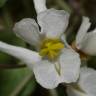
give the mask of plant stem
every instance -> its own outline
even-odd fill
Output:
[[[11,69],[15,68],[13,69],[18,68],[23,68],[27,66],[25,64],[21,65],[17,64],[11,65],[13,64],[0,64],[0,69]]]
[[[67,3],[61,0],[56,0],[56,3],[59,5],[61,5],[59,6],[70,13],[72,13],[72,9],[69,7]]]

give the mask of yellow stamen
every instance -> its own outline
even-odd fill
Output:
[[[45,40],[44,40],[41,46],[41,50],[40,50],[39,54],[44,57],[46,56],[50,59],[52,60],[56,58],[59,54],[60,50],[64,48],[64,45],[60,40],[56,39],[47,39]]]

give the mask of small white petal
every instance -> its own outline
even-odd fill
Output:
[[[61,36],[62,34],[66,29],[68,25],[69,19],[69,14],[63,10],[62,10],[49,9],[39,14],[38,15],[37,20],[38,18],[38,22],[41,27],[42,34],[43,32],[45,34],[47,38],[57,38]]]
[[[35,75],[36,79],[39,84],[45,88],[49,89],[53,89],[53,88],[57,87],[57,86],[59,82],[59,77],[55,69],[54,64],[53,64],[50,62],[46,60],[44,61],[39,62],[36,64],[34,64],[33,69],[33,71]]]
[[[46,0],[33,0],[34,2],[35,8],[37,13],[43,12],[43,11],[47,10],[46,5]]]
[[[96,29],[92,32],[90,32],[86,34],[85,38],[81,44],[82,47],[79,49],[81,50],[85,53],[89,55],[91,55],[96,56]]]
[[[93,94],[91,95],[96,96],[96,71],[92,69],[88,68],[89,69],[85,68],[82,68],[80,75],[80,79],[78,83],[81,88],[88,94]]]
[[[35,20],[28,18],[22,20],[21,21],[16,23],[14,27],[14,29],[13,29],[17,36],[21,37],[21,38],[30,44],[36,47],[38,44],[39,46],[40,41],[40,37],[39,28],[36,22],[35,21]]]
[[[95,70],[87,67],[85,66],[86,67],[82,67],[80,70],[80,76],[81,74],[83,78],[84,75],[84,77],[94,72],[95,72]],[[83,75],[83,73],[84,73],[84,74]]]
[[[64,82],[68,83],[75,82],[76,82],[79,77],[80,68],[80,64],[81,64],[79,55],[74,51],[71,49],[64,48],[63,52],[60,57],[61,71],[61,81]]]
[[[83,20],[80,28],[77,34],[76,39],[76,45],[78,49],[80,49],[82,45],[81,43],[83,42],[86,37],[87,32],[91,24],[89,21],[89,18],[85,17],[83,17]]]
[[[41,58],[38,53],[35,52],[24,48],[14,46],[4,43],[0,41],[0,51],[4,52],[12,56],[16,57],[16,58],[21,60],[21,61],[25,63],[29,66],[33,66],[31,65],[41,60]]]

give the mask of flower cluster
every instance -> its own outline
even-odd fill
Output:
[[[67,92],[69,96],[96,96],[96,84],[95,86],[96,80],[96,71],[90,68],[85,67],[81,67],[82,62],[80,56],[81,55],[69,45],[66,40],[66,36],[65,32],[68,26],[70,14],[63,10],[49,9],[47,9],[45,0],[34,0],[34,3],[37,14],[37,20],[38,24],[34,19],[28,18],[26,18],[16,23],[13,29],[16,35],[18,36],[35,48],[35,51],[24,48],[19,47],[10,45],[0,41],[0,51],[7,53],[19,59],[27,65],[33,72],[38,83],[45,88],[50,89],[56,88],[60,83],[64,83],[68,84],[67,88]],[[87,32],[91,24],[88,18],[87,17],[83,17],[82,23],[76,37],[75,44],[76,49],[80,50],[81,51],[85,54],[94,56],[95,54],[96,56],[96,41],[95,43],[96,38],[95,33],[96,35],[96,30],[95,30],[91,32]]]

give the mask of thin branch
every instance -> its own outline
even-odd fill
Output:
[[[11,69],[15,68],[13,69],[18,68],[23,68],[27,66],[25,64],[21,65],[16,64],[12,65],[14,64],[0,64],[0,69]]]

